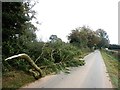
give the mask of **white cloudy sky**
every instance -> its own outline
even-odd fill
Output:
[[[71,31],[72,30],[78,27],[82,27],[84,25],[89,26],[91,29],[96,30],[100,28],[104,29],[108,33],[110,41],[110,43],[114,44],[118,44],[118,1],[120,0],[37,0],[40,2],[33,8],[36,10],[37,14],[38,21],[43,24],[39,25],[38,26],[39,31],[36,32],[38,38],[43,40],[44,41],[50,40],[49,39],[50,35],[54,34],[56,35],[64,41],[67,41],[67,36]]]

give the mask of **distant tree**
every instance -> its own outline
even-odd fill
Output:
[[[56,42],[62,42],[62,40],[61,39],[56,36],[58,35],[52,35],[48,38],[51,40],[49,41],[53,43]]]
[[[109,38],[107,34],[107,32],[102,29],[98,29],[97,31],[96,29],[96,32],[100,39],[101,38],[100,42],[96,45],[100,48],[103,47],[104,47],[104,48],[109,46]]]
[[[73,31],[69,34],[68,38],[69,42],[73,44],[77,44],[80,45],[81,43],[80,33],[79,30],[75,29],[77,30],[71,30]]]
[[[83,27],[76,28],[75,30],[72,30],[72,34],[71,32],[69,36],[68,37],[68,41],[69,39],[70,43],[73,43],[79,47],[89,47],[91,49],[96,46],[99,42],[100,40],[97,34],[95,34],[97,33],[93,31],[88,27],[83,26]]]
[[[49,39],[52,41],[50,42],[55,42],[57,39],[58,38],[57,35],[51,35]]]

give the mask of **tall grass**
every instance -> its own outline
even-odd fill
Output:
[[[106,67],[107,67],[107,70],[109,74],[113,87],[117,89],[118,90],[120,90],[120,83],[119,82],[120,78],[118,77],[120,77],[120,73],[118,72],[120,69],[119,65],[120,65],[119,59],[117,58],[115,58],[117,57],[113,55],[115,54],[110,54],[112,53],[104,50],[101,51]]]

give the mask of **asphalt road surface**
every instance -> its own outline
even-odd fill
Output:
[[[112,86],[108,73],[107,73],[105,65],[101,55],[100,51],[96,50],[95,52],[91,53],[88,55],[84,57],[86,64],[84,66],[74,67],[76,68],[71,68],[71,69],[69,74],[63,73],[62,73],[55,75],[50,75],[36,81],[27,85],[22,87],[23,88],[112,88]]]

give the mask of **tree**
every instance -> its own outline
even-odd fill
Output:
[[[20,50],[21,46],[20,48],[21,44],[22,46],[29,41],[31,41],[35,40],[36,36],[34,32],[36,29],[33,24],[29,21],[32,19],[29,15],[30,11],[29,9],[28,2],[25,3],[21,2],[3,2],[2,5],[2,36],[3,46],[2,44],[3,48],[3,55],[4,53],[6,57],[7,56],[13,54],[17,54],[15,53],[20,52],[16,50]]]
[[[69,36],[68,37],[68,41],[69,39],[70,43],[73,43],[79,47],[89,47],[91,49],[96,46],[99,42],[100,40],[97,34],[95,34],[97,33],[93,31],[88,27],[83,26],[83,27],[76,28],[75,30],[72,30],[72,34],[71,32]]]
[[[58,35],[52,35],[48,38],[51,40],[49,41],[53,43],[58,42],[62,42],[62,40],[61,39],[56,36]]]
[[[69,42],[74,44],[77,43],[75,44],[80,44],[81,42],[80,43],[81,39],[80,41],[80,35],[79,30],[72,30],[72,34],[71,32],[70,35],[68,37]]]
[[[2,51],[3,65],[4,63],[4,59],[10,56],[15,55],[21,53],[28,53],[29,51],[28,47],[27,46],[33,42],[36,41],[36,33],[35,35],[36,28],[31,22],[31,21],[35,16],[35,11],[34,11],[31,9],[32,5],[30,5],[30,2],[3,2],[2,5]],[[12,65],[15,62],[11,62]]]
[[[57,39],[58,38],[57,35],[51,35],[49,39],[52,41],[50,42],[55,42]]]
[[[96,32],[97,34],[101,40],[100,41],[97,45],[99,48],[104,47],[104,48],[109,46],[109,38],[107,34],[107,32],[102,29],[100,29],[96,30]]]

